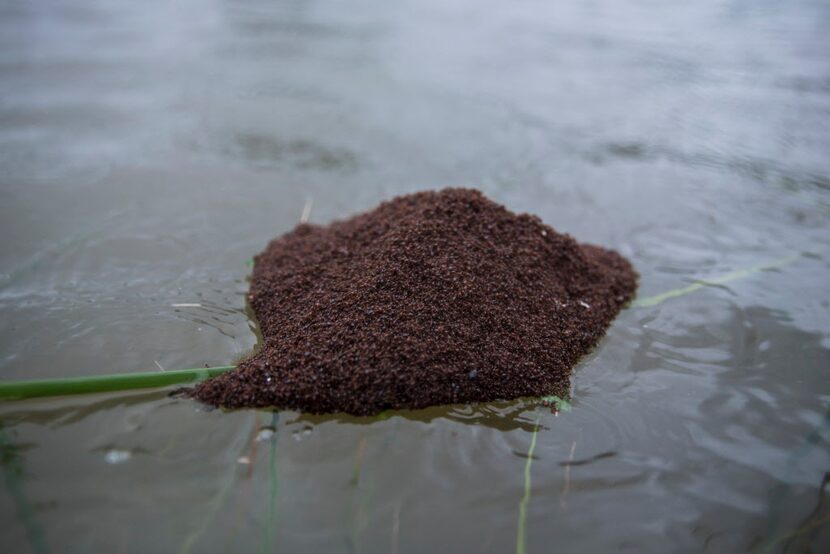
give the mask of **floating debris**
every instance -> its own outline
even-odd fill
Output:
[[[312,428],[309,426],[303,426],[303,427],[292,432],[292,437],[297,443],[311,436],[312,432]]]
[[[128,461],[132,458],[132,454],[129,450],[113,449],[109,449],[105,454],[105,459],[106,463],[114,465],[123,463]]]
[[[265,442],[270,440],[275,436],[276,431],[275,427],[267,426],[260,429],[257,434],[256,438],[256,442]]]

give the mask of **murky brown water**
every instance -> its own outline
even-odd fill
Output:
[[[0,492],[0,549],[4,552],[502,552],[519,551],[774,552],[830,549],[830,498],[825,477],[830,470],[830,58],[830,7],[819,1],[585,2],[404,1],[2,2],[1,3],[0,9],[0,378],[82,375],[225,364],[250,351],[257,339],[244,309],[246,261],[271,238],[296,224],[307,198],[313,199],[312,221],[325,222],[369,207],[395,194],[448,185],[473,185],[516,211],[532,211],[562,231],[621,250],[639,266],[642,298],[790,256],[786,264],[623,313],[601,346],[576,372],[571,410],[556,416],[528,401],[431,409],[374,420],[252,412],[220,413],[155,391],[1,404],[4,492]]]

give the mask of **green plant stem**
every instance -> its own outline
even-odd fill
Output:
[[[179,384],[198,382],[233,369],[236,366],[221,366],[217,367],[185,369],[175,370],[78,377],[0,382],[0,400],[15,400],[42,397],[85,394],[162,387]]]

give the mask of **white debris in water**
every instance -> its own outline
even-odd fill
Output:
[[[295,441],[299,442],[308,437],[312,434],[312,430],[310,426],[302,428],[304,429],[297,430],[292,433],[292,437],[293,437]]]
[[[264,427],[260,429],[256,437],[256,442],[262,442],[271,440],[275,434],[275,429],[271,427]]]
[[[197,307],[201,307],[203,306],[199,303],[175,303],[171,305],[171,306],[175,308],[184,308]]]
[[[126,462],[130,459],[132,455],[130,451],[126,450],[115,449],[111,449],[105,453],[105,461],[109,464],[118,464]]]
[[[249,465],[251,462],[250,458],[247,456],[242,456],[237,459],[238,464]]]
[[[590,304],[587,303],[583,301],[579,301],[579,304],[585,308],[588,309],[590,309]]]

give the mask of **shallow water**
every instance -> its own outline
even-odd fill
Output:
[[[388,414],[383,420],[249,411],[221,413],[154,391],[0,404],[0,447],[5,489],[0,495],[0,549],[4,552],[505,552],[514,551],[776,552],[830,549],[830,278],[830,62],[830,6],[820,1],[586,2],[358,1],[2,2],[0,11],[0,377],[5,379],[96,374],[227,364],[250,350],[256,343],[255,326],[245,311],[247,260],[271,238],[295,225],[309,198],[313,223],[344,217],[400,193],[449,185],[472,185],[514,210],[534,212],[558,229],[622,251],[642,272],[641,299],[770,263],[649,307],[624,310],[599,348],[575,371],[571,410],[555,414],[529,400]]]

